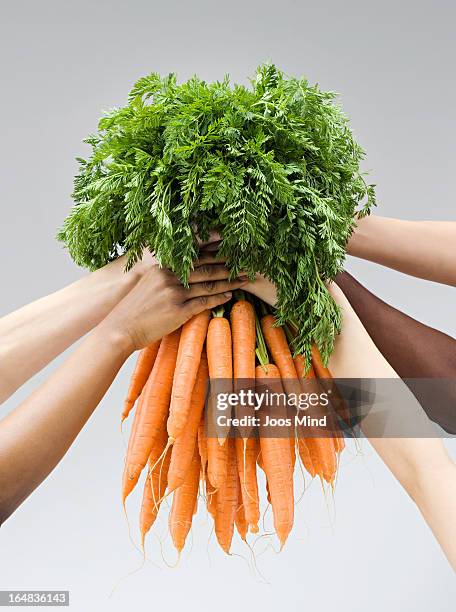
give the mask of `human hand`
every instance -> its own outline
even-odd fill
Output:
[[[275,306],[277,302],[277,290],[274,284],[261,274],[257,273],[254,281],[249,280],[243,288],[245,291],[261,299],[270,305]],[[213,257],[215,252],[217,251],[220,243],[220,236],[214,232],[211,234],[208,242],[203,244],[200,253],[200,261],[206,257]],[[219,263],[225,262],[225,258],[216,258]]]
[[[254,281],[250,281],[242,288],[247,292],[253,295],[274,307],[277,303],[277,290],[275,285],[269,280],[258,272]]]
[[[172,272],[161,268],[156,264],[149,264],[149,268],[129,293],[125,296],[100,325],[103,329],[116,333],[124,344],[127,353],[144,347],[176,329],[193,316],[207,309],[215,308],[231,299],[232,291],[245,286],[249,282],[245,276],[228,282],[229,272],[225,265],[214,258],[213,254],[205,254],[196,262],[194,271],[190,274],[188,289],[183,286]]]

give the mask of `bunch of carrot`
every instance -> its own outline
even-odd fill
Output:
[[[312,478],[316,476],[333,486],[336,475],[339,455],[344,446],[343,436],[273,438],[255,436],[245,432],[237,438],[229,437],[223,439],[206,436],[204,414],[208,381],[232,379],[234,390],[241,380],[258,380],[260,384],[283,379],[285,386],[300,385],[306,377],[328,378],[331,373],[323,366],[317,347],[312,352],[312,365],[306,371],[304,358],[299,355],[293,358],[285,330],[276,325],[274,316],[264,309],[260,321],[252,303],[242,295],[232,302],[228,319],[221,308],[214,312],[206,311],[194,317],[177,330],[140,352],[132,377],[122,416],[122,422],[136,405],[127,452],[123,477],[122,496],[123,503],[138,482],[142,471],[147,469],[140,514],[140,528],[143,547],[146,535],[155,521],[164,497],[173,494],[169,518],[169,532],[179,554],[183,548],[197,509],[201,482],[207,509],[213,520],[218,544],[229,554],[235,526],[242,540],[246,540],[248,531],[257,534],[260,517],[260,499],[257,478],[257,465],[263,470],[266,476],[268,500],[272,507],[275,530],[282,547],[293,527],[294,509],[293,474],[297,455]]]

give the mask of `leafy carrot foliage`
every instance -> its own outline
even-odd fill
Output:
[[[302,78],[288,78],[272,64],[260,65],[249,87],[231,84],[227,77],[221,82],[207,83],[195,77],[180,85],[174,74],[163,77],[154,73],[138,80],[131,91],[126,106],[110,112],[100,120],[97,133],[84,140],[93,148],[89,159],[79,159],[80,169],[75,181],[73,197],[75,204],[57,237],[66,244],[75,262],[94,270],[125,252],[131,267],[146,247],[155,254],[161,265],[172,268],[185,284],[197,253],[196,235],[206,238],[210,229],[218,229],[222,236],[221,250],[234,277],[241,269],[253,277],[259,271],[278,285],[278,319],[283,323],[293,316],[300,330],[293,347],[309,359],[311,342],[316,341],[325,362],[332,351],[334,337],[340,328],[340,314],[324,283],[335,276],[343,264],[347,242],[357,214],[366,215],[375,201],[374,185],[367,185],[359,168],[365,153],[354,139],[345,116],[335,101],[335,93],[322,91]]]

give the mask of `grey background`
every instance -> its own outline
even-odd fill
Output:
[[[366,165],[378,186],[379,214],[414,219],[454,219],[454,18],[454,2],[375,2],[347,0],[343,2],[253,1],[57,1],[25,2],[1,2],[0,50],[1,74],[0,116],[2,121],[0,154],[1,262],[0,314],[6,313],[83,275],[53,238],[69,208],[75,155],[87,152],[80,140],[94,128],[102,110],[123,103],[134,79],[151,71],[177,71],[182,80],[195,72],[210,80],[229,72],[235,81],[243,81],[261,61],[270,59],[289,73],[304,74],[324,88],[337,90],[360,143],[368,150]],[[216,548],[204,512],[199,512],[193,532],[193,542],[176,569],[159,569],[151,563],[119,585],[111,599],[107,596],[118,579],[139,565],[141,558],[129,542],[119,499],[123,446],[118,427],[120,409],[132,362],[127,363],[93,417],[59,467],[2,528],[0,534],[0,589],[71,589],[71,609],[84,611],[164,608],[198,610],[264,609],[364,611],[453,610],[456,591],[454,576],[432,536],[414,506],[365,441],[362,456],[356,456],[352,447],[345,455],[334,501],[324,497],[315,482],[298,505],[295,531],[280,556],[270,549],[258,559],[258,566],[269,582],[267,586],[251,575],[242,557],[225,558]],[[420,281],[362,262],[350,261],[348,266],[371,289],[412,316],[455,335],[454,289]],[[0,408],[3,413],[12,409],[56,367],[53,363]],[[158,542],[150,538],[150,557],[162,565]],[[128,505],[132,523],[136,528],[137,498]],[[164,545],[167,561],[175,562],[167,541]],[[236,544],[233,550],[247,557],[246,551]]]

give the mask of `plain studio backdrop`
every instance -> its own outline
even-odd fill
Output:
[[[271,60],[289,74],[304,75],[324,88],[338,91],[357,138],[368,152],[365,165],[378,187],[379,214],[412,219],[454,219],[454,51],[455,4],[450,1],[314,2],[286,0],[201,1],[40,1],[3,0],[0,31],[2,144],[0,148],[1,230],[0,253],[2,264],[0,314],[5,314],[86,274],[75,266],[54,236],[69,209],[76,156],[89,152],[81,140],[94,129],[103,110],[125,103],[127,92],[137,78],[152,71],[177,73],[181,81],[195,73],[208,80],[220,79],[228,72],[236,82],[245,82],[261,61]],[[120,487],[124,448],[119,429],[119,416],[133,361],[127,362],[91,420],[57,469],[0,529],[0,589],[70,589],[71,608],[78,611],[135,609],[242,610],[309,609],[348,612],[453,610],[456,591],[454,576],[435,540],[413,504],[365,440],[361,456],[351,447],[344,454],[334,501],[314,482],[297,506],[295,527],[282,554],[276,554],[270,545],[256,563],[268,585],[248,570],[249,551],[236,540],[233,551],[243,556],[226,557],[218,549],[202,506],[180,564],[173,570],[163,565],[158,539],[149,537],[150,563],[119,585],[110,599],[109,594],[118,579],[140,565],[141,557],[129,541],[120,501]],[[372,291],[409,314],[452,335],[456,334],[454,289],[407,277],[371,264],[350,260],[346,266]],[[0,408],[5,415],[45,379],[58,364],[54,362]],[[128,505],[133,534],[137,540],[138,497],[133,497]],[[164,555],[171,565],[176,559],[167,539],[164,543]],[[265,539],[254,547],[258,554],[268,546]],[[163,536],[167,522],[161,521],[157,534]],[[455,451],[454,439],[447,446]]]

